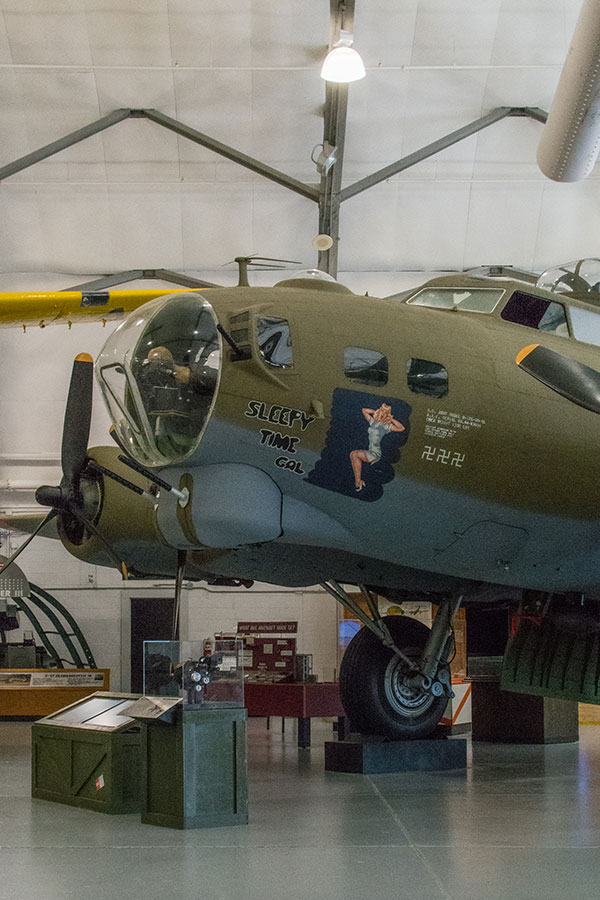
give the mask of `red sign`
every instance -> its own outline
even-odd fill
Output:
[[[286,621],[280,622],[272,621],[270,622],[238,622],[237,629],[237,634],[293,634],[297,633],[298,621]]]

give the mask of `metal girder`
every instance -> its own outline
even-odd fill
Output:
[[[162,280],[187,287],[192,288],[221,287],[221,285],[192,277],[187,275],[170,270],[164,269],[152,270],[155,274],[145,274],[150,270],[144,270],[143,278],[152,278]]]
[[[118,285],[137,280],[149,279],[156,280],[162,280],[190,288],[221,287],[218,284],[198,279],[188,275],[165,269],[141,269],[137,270],[130,270],[110,275],[100,277],[91,281],[69,287],[63,290],[70,291],[100,291]]]
[[[129,270],[123,272],[99,277],[99,278],[83,283],[65,288],[64,291],[101,291],[117,285],[125,283],[143,278],[142,270]]]
[[[283,186],[307,198],[317,202],[319,198],[319,192],[317,188],[306,184],[296,179],[218,141],[154,109],[144,109],[143,113],[146,118],[174,132],[180,136],[190,140]]]
[[[0,181],[51,156],[104,130],[130,117],[133,111],[127,108],[122,108],[112,112],[98,120],[87,125],[16,160],[0,168]]]
[[[317,187],[302,182],[192,128],[154,109],[140,109],[123,108],[114,111],[98,120],[0,168],[0,180],[5,178],[96,134],[128,118],[145,118],[232,161],[261,175],[315,202],[319,201],[319,191]]]
[[[318,204],[319,208],[319,233],[329,235],[334,243],[328,251],[319,251],[318,266],[333,276],[337,276],[340,212],[341,203],[508,116],[525,116],[544,124],[548,114],[538,107],[498,107],[486,115],[342,189],[343,166],[347,117],[348,85],[327,82],[325,90],[323,143],[335,148],[336,161],[322,177],[319,186],[304,183],[290,176],[152,108],[145,109],[121,108],[0,168],[0,181],[128,118],[145,118]],[[163,270],[155,270],[162,275],[146,275],[144,269],[104,277],[70,289],[99,290],[139,278],[156,277],[193,287],[209,287],[215,285]],[[331,23],[330,46],[338,39],[341,29],[353,32],[355,0],[330,0],[330,19]]]
[[[348,85],[326,82],[325,95],[323,145],[328,144],[335,149],[336,159],[332,167],[321,178],[319,193],[319,234],[327,234],[333,239],[333,245],[329,250],[319,252],[318,267],[335,277],[337,275],[341,194],[346,130],[348,97]],[[353,32],[355,0],[330,0],[330,47],[336,42],[342,29]]]
[[[403,171],[507,117],[514,116],[527,116],[542,121],[547,114],[542,111],[528,108],[498,107],[487,114],[429,144],[343,189],[340,194],[340,203],[381,182]]]

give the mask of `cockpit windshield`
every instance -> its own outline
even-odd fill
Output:
[[[106,343],[96,363],[96,372],[119,439],[135,459],[149,466],[173,464],[186,459],[197,446],[212,408],[218,385],[222,348],[215,315],[211,305],[200,295],[192,292],[158,298],[137,310],[120,325]]]

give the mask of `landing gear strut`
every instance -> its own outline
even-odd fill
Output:
[[[360,585],[370,616],[335,582],[321,585],[366,626],[355,635],[345,652],[340,671],[340,690],[342,702],[354,728],[363,733],[384,735],[393,739],[413,739],[425,737],[435,729],[452,694],[448,660],[453,649],[452,621],[463,597],[454,597],[443,602],[431,629],[415,619],[403,616],[380,616],[375,599],[366,586]]]

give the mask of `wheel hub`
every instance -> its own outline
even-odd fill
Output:
[[[431,706],[435,699],[431,692],[414,684],[414,671],[410,670],[406,662],[395,655],[390,661],[385,671],[384,686],[386,697],[391,706],[404,716],[415,716],[420,715]],[[405,652],[407,656],[416,660],[419,656],[418,652]],[[409,677],[413,681],[413,685],[408,682]]]

